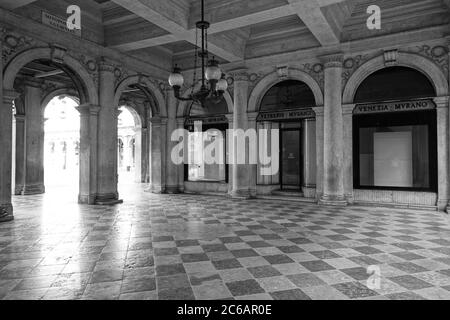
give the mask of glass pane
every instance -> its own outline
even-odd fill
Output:
[[[282,180],[283,186],[293,186],[300,187],[300,146],[300,130],[294,130],[292,131],[282,131]]]
[[[428,125],[418,125],[416,126],[404,126],[382,127],[360,128],[360,160],[360,186],[389,187],[416,188],[430,188],[429,160],[428,131]]]
[[[226,181],[225,149],[226,147],[225,140],[225,132],[218,130],[208,130],[208,132],[189,133],[189,154],[188,177],[188,181]]]

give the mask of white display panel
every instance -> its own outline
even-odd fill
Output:
[[[400,187],[413,187],[413,170],[412,147],[412,132],[384,132],[382,133],[374,133],[374,186]]]

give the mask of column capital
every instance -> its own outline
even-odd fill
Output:
[[[101,72],[107,72],[114,73],[115,69],[116,69],[114,63],[108,59],[107,59],[103,57],[98,61],[98,70]]]
[[[248,121],[256,121],[257,118],[259,114],[259,112],[247,112],[247,117]]]
[[[16,91],[12,90],[4,89],[3,92],[3,103],[7,104],[11,104],[12,105],[13,100],[18,98],[19,96],[20,98],[20,93]]]
[[[23,114],[15,114],[14,117],[16,121],[25,121],[25,115]]]
[[[228,73],[233,77],[234,82],[240,81],[241,82],[245,82],[249,81],[248,69],[238,69],[237,70],[233,70]]]
[[[31,77],[23,77],[22,79],[21,77],[20,85],[24,87],[29,87],[38,88],[42,89],[44,82],[43,80]]]
[[[75,108],[79,111],[79,113],[82,115],[90,115],[97,116],[101,108],[100,106],[89,104],[83,104]]]
[[[230,114],[226,114],[225,117],[227,118],[228,122],[229,123],[233,123],[234,119],[233,121],[233,115],[231,112]]]
[[[312,108],[316,115],[316,117],[323,117],[324,115],[324,107],[322,106],[317,106]]]
[[[183,117],[178,117],[180,118],[176,118],[176,122],[178,127],[184,126],[185,122],[185,118]]]
[[[335,54],[331,54],[320,56],[319,59],[324,66],[325,70],[327,68],[331,68],[342,67],[343,65],[344,56],[343,53],[333,53]]]
[[[432,100],[435,102],[437,108],[449,108],[449,96],[440,96],[442,97],[437,97]]]
[[[342,111],[343,115],[346,115],[353,114],[354,109],[356,105],[357,104],[343,104],[342,107]]]

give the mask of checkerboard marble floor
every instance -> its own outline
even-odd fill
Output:
[[[15,197],[14,201],[16,218],[14,222],[0,224],[0,299],[450,299],[450,219],[445,213],[396,209],[351,207],[340,209],[268,200],[234,200],[223,197],[186,195],[158,195],[145,193],[142,186],[131,186],[122,193],[125,203],[114,207],[102,206],[79,206],[73,199],[53,193],[42,196]],[[367,287],[367,266],[377,266],[380,271],[380,287],[371,289]]]

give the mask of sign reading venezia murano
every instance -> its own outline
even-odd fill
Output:
[[[428,99],[426,100],[417,100],[397,102],[383,103],[375,104],[371,104],[357,105],[354,110],[354,114],[365,114],[385,112],[399,112],[412,111],[429,110],[437,108],[432,100]]]

